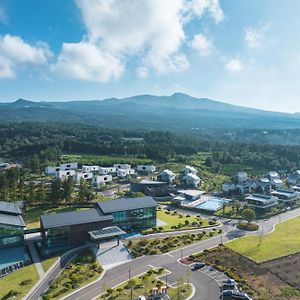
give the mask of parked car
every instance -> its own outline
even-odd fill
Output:
[[[193,266],[192,270],[197,270],[202,268],[207,265],[203,262],[196,262]]]

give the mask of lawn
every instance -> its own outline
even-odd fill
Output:
[[[163,227],[163,231],[173,230],[172,226],[177,226],[180,222],[183,226],[187,220],[188,221],[188,225],[184,226],[183,229],[198,228],[200,221],[202,227],[207,226],[209,226],[208,221],[207,219],[199,218],[195,216],[192,216],[184,214],[178,213],[174,211],[158,210],[157,213],[157,218],[168,224],[161,226]]]
[[[146,273],[140,275],[131,279],[131,281],[128,281],[112,289],[108,287],[107,292],[98,298],[98,300],[110,299],[119,300],[126,300],[130,299],[131,287],[132,289],[132,299],[137,299],[138,296],[143,295],[149,295],[153,287],[160,287],[165,284],[158,278],[162,276],[164,280],[164,276],[168,271],[164,269],[159,269],[157,270],[150,270]],[[191,285],[185,283],[184,278],[178,278],[179,283],[178,287],[173,288],[169,287],[168,290],[168,294],[172,300],[183,300],[187,298],[191,294],[192,290]]]
[[[57,255],[50,257],[41,261],[41,262],[44,272],[47,272],[49,269],[56,261],[60,256],[61,255]]]
[[[138,257],[144,255],[153,255],[165,253],[184,247],[190,245],[194,244],[206,239],[213,237],[222,232],[222,230],[217,230],[215,229],[209,232],[204,231],[200,233],[196,234],[185,234],[177,236],[168,237],[162,238],[154,238],[134,240],[130,240],[127,242],[127,246],[131,253],[134,257]]]
[[[86,285],[98,279],[103,271],[102,267],[98,263],[94,254],[90,251],[88,251],[75,258],[68,264],[66,268],[54,282],[43,296],[43,300],[52,299],[57,299],[61,298],[66,295],[81,287]]]
[[[272,233],[261,236],[253,236],[243,237],[234,241],[226,243],[227,247],[257,262],[261,262],[288,255],[300,251],[300,217],[296,217],[277,225],[275,229]]]
[[[38,280],[39,278],[38,274],[34,265],[32,264],[10,274],[0,279],[0,299],[24,299],[24,297],[30,290]],[[15,297],[9,297],[9,292],[11,296],[15,293]]]
[[[28,208],[24,214],[25,221],[28,229],[36,228],[40,227],[40,216],[43,214],[50,214],[57,213],[74,211],[88,209],[86,208],[70,207],[69,206],[65,207],[52,208],[42,207],[44,208],[36,207]]]

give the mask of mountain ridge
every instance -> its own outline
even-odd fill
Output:
[[[101,100],[53,101],[40,101],[36,102],[20,98],[14,102],[6,103],[0,103],[1,114],[0,115],[0,122],[42,121],[45,122],[58,122],[62,120],[69,122],[77,122],[111,128],[118,128],[144,130],[156,130],[161,129],[175,131],[190,131],[196,128],[203,130],[208,129],[253,128],[270,128],[281,129],[300,128],[300,120],[299,115],[287,113],[263,110],[239,106],[205,98],[197,98],[181,93],[175,93],[169,96],[141,95],[123,98],[109,98]]]

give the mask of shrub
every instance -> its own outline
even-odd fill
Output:
[[[32,279],[26,279],[22,281],[21,281],[20,285],[25,286],[23,285],[27,285],[31,283],[32,283]]]

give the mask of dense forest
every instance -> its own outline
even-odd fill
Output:
[[[204,163],[217,173],[221,164],[237,164],[247,166],[255,166],[267,169],[285,170],[289,171],[298,168],[300,163],[300,146],[294,145],[286,145],[257,143],[255,139],[243,143],[231,140],[206,136],[184,135],[160,131],[134,131],[100,128],[82,124],[26,123],[16,123],[12,124],[3,124],[0,129],[0,157],[23,162],[30,164],[33,168],[51,162],[58,162],[63,153],[129,156],[148,159],[160,162],[166,162],[171,158],[177,158],[183,162],[187,163],[190,156],[199,152],[211,153]]]

